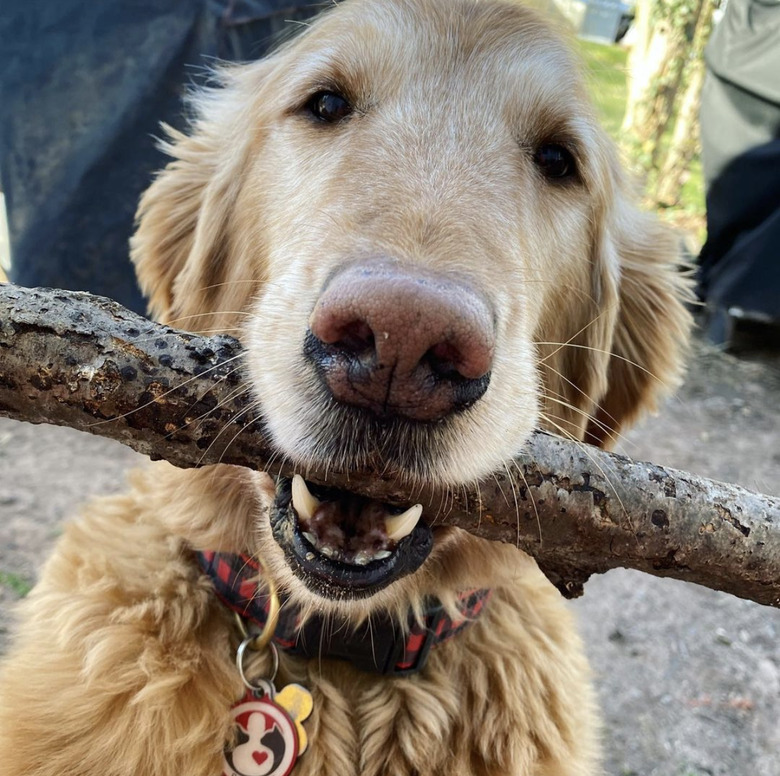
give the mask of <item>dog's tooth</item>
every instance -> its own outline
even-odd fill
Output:
[[[389,550],[382,550],[373,555],[373,560],[383,560],[389,558],[393,553]]]
[[[326,545],[321,545],[323,546],[318,547],[318,551],[327,558],[332,559],[337,555],[337,551],[330,547]]]
[[[422,513],[422,504],[417,504],[398,515],[385,517],[385,526],[389,541],[399,541],[412,532],[420,518]]]
[[[293,478],[292,485],[292,500],[293,506],[300,520],[310,521],[320,504],[320,503],[310,492],[304,480],[300,475],[296,474]]]
[[[371,555],[365,550],[361,550],[352,558],[350,562],[352,565],[363,566],[367,565],[373,559]]]
[[[304,531],[303,536],[313,547],[316,547],[317,543],[316,537],[311,533],[309,532],[305,532]]]

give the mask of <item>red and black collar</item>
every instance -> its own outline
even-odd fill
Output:
[[[487,588],[462,592],[458,597],[460,617],[453,619],[445,612],[441,603],[434,598],[426,608],[422,625],[411,613],[406,631],[401,634],[396,622],[386,615],[371,616],[371,624],[356,628],[335,626],[330,618],[325,628],[321,617],[310,617],[301,627],[299,611],[283,602],[273,640],[276,645],[290,654],[307,658],[327,657],[347,660],[355,667],[365,671],[392,676],[402,676],[420,671],[424,666],[431,648],[457,635],[479,616],[491,593]],[[212,581],[217,595],[224,604],[244,618],[262,628],[268,617],[269,598],[263,590],[261,570],[257,562],[248,555],[206,551],[196,553],[199,564]]]

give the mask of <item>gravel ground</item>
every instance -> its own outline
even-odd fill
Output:
[[[579,617],[596,678],[605,720],[606,772],[611,776],[774,776],[780,775],[780,612],[685,583],[619,570],[589,581],[583,598],[571,604]],[[780,496],[780,357],[766,353],[746,353],[738,360],[698,345],[686,385],[660,414],[628,434],[620,450],[624,453]],[[7,640],[12,605],[35,580],[36,571],[60,531],[61,521],[89,495],[120,490],[125,469],[142,459],[119,444],[65,429],[33,426],[0,418],[0,651]]]

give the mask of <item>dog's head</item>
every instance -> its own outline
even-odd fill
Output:
[[[457,0],[345,0],[268,59],[220,71],[220,87],[197,95],[191,134],[173,134],[167,148],[174,158],[142,199],[132,255],[155,316],[191,330],[239,332],[249,352],[248,369],[271,434],[282,453],[300,466],[347,468],[368,464],[401,478],[434,480],[452,486],[478,480],[513,455],[536,426],[605,446],[676,379],[689,324],[682,302],[686,288],[675,268],[675,240],[660,224],[634,210],[612,144],[600,128],[586,99],[580,64],[565,41],[533,12],[516,4]],[[297,480],[290,509],[290,483],[281,484],[281,518],[259,528],[262,548],[277,573],[304,598],[309,588],[326,598],[384,597],[401,575],[415,570],[430,552],[430,534],[413,510],[399,517],[383,506],[340,493],[309,491]],[[435,536],[432,555],[411,580],[433,573],[458,580],[457,533]]]

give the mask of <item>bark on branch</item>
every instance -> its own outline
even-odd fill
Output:
[[[433,486],[416,493],[405,492],[389,474],[327,471],[328,483],[390,502],[420,501],[437,522],[454,524],[486,539],[513,542],[535,557],[546,574],[568,596],[578,595],[589,575],[620,566],[699,583],[768,605],[780,606],[780,500],[650,463],[641,463],[537,432],[507,472],[488,477],[477,489],[446,493]],[[291,475],[292,467],[277,460],[241,376],[241,345],[230,336],[202,337],[150,322],[109,301],[86,294],[0,285],[0,415],[31,422],[64,425],[116,439],[148,456],[188,468],[222,462]],[[307,480],[326,482],[323,471],[306,471]]]

